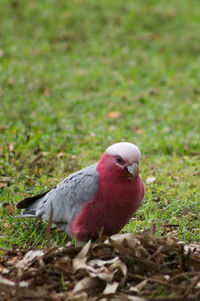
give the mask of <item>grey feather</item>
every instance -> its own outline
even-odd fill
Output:
[[[29,214],[21,213],[23,214],[15,217],[13,217],[18,219],[21,218],[35,218],[35,215],[33,214]]]
[[[70,175],[61,182],[55,187],[46,193],[42,194],[37,197],[33,197],[33,202],[30,202],[31,198],[27,198],[27,207],[26,204],[26,200],[21,201],[18,205],[18,208],[23,208],[19,205],[23,202],[24,213],[19,217],[41,217],[45,220],[48,221],[51,210],[51,203],[53,210],[53,222],[57,224],[60,228],[68,232],[68,224],[70,224],[74,218],[81,210],[84,204],[92,200],[94,196],[98,189],[98,173],[96,170],[97,163],[74,173]]]

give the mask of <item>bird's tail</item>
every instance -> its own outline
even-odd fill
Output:
[[[15,218],[28,218],[39,217],[36,215],[36,211],[39,203],[42,197],[43,198],[49,191],[49,190],[47,191],[34,196],[25,198],[16,205],[17,209],[24,209],[23,213],[20,215]]]
[[[16,205],[17,209],[24,209],[34,207],[34,203],[39,199],[41,198],[49,192],[50,190],[47,191],[34,196],[25,198]]]

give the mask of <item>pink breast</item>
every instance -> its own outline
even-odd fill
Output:
[[[80,213],[74,219],[70,226],[70,231],[71,235],[76,237],[80,241],[86,241],[90,239],[96,239],[98,236],[98,232],[103,226],[104,230],[104,234],[109,236],[119,232],[123,227],[129,221],[133,214],[138,208],[144,196],[144,186],[140,177],[139,176],[133,181],[128,181],[122,184],[117,183],[117,184],[110,182],[99,179],[99,186],[100,188],[96,194],[93,201],[86,203],[83,207]]]

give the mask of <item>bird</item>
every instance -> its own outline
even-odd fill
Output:
[[[144,185],[139,174],[139,163],[141,155],[140,150],[135,144],[128,142],[119,142],[113,144],[106,149],[97,163],[73,173],[60,182],[58,185],[47,191],[34,196],[28,197],[19,202],[16,207],[19,209],[24,209],[19,218],[32,217],[40,217],[47,222],[52,216],[52,222],[58,227],[65,231],[70,237],[76,238],[78,242],[84,242],[97,239],[100,231],[103,231],[103,236],[111,236],[118,233],[129,221],[135,212],[139,207],[144,197],[145,191]]]

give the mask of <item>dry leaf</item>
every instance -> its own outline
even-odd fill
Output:
[[[1,125],[0,128],[0,132],[3,132],[8,130],[9,129],[8,126],[4,125]]]
[[[11,257],[7,262],[8,266],[13,266],[18,260],[18,256],[13,256],[15,257]]]
[[[83,258],[75,258],[73,261],[73,269],[75,273],[77,270],[84,269],[86,266],[87,257]]]
[[[136,127],[134,129],[133,127],[133,132],[137,134],[142,134],[143,130],[142,128]]]
[[[8,80],[8,84],[11,86],[15,84],[15,82],[13,78],[9,78]]]
[[[57,159],[58,158],[61,158],[65,156],[66,154],[64,152],[60,152],[56,154]]]
[[[36,56],[37,55],[39,54],[40,50],[37,48],[35,48],[31,50],[32,55]]]
[[[4,278],[0,275],[0,292],[4,292],[9,293],[11,289],[15,287],[15,282],[12,281]]]
[[[2,189],[8,186],[8,183],[0,183],[0,189]]]
[[[116,111],[112,111],[108,113],[108,117],[111,119],[118,119],[121,115],[121,113]]]
[[[177,176],[172,176],[172,178],[178,181],[181,179]]]
[[[116,292],[119,285],[119,283],[117,282],[113,282],[115,283],[107,283],[107,284],[103,292],[103,294],[114,294]]]
[[[80,259],[85,257],[88,253],[91,245],[91,241],[88,241],[86,245],[85,243],[85,245],[82,249],[78,254],[76,257],[76,258],[80,258]]]
[[[103,59],[106,65],[107,63],[108,65],[111,64],[112,60],[111,58],[107,57],[106,57]]]
[[[74,260],[73,261],[73,270],[76,271],[80,269],[85,268],[87,259],[87,257],[86,257],[91,245],[91,241],[88,241],[88,242],[82,249],[78,254]]]
[[[23,259],[19,261],[16,265],[17,268],[26,269],[29,267],[36,258],[40,258],[44,255],[44,251],[40,250],[36,250],[34,251],[32,250],[25,254],[25,255]]]
[[[51,96],[50,95],[50,93],[48,89],[48,88],[45,88],[44,92],[42,93],[47,97]]]
[[[15,142],[11,142],[9,145],[9,150],[12,152],[14,152],[15,144]]]
[[[80,76],[86,75],[88,72],[86,69],[80,69],[76,71],[76,74]]]
[[[146,184],[150,184],[156,181],[156,177],[153,176],[151,177],[146,178]]]
[[[78,282],[76,284],[73,290],[74,293],[80,292],[84,290],[85,291],[90,290],[88,289],[94,288],[98,286],[99,286],[100,282],[100,280],[95,278],[85,277],[87,278],[84,278]]]
[[[136,245],[140,244],[140,242],[135,235],[136,234],[130,233],[127,233],[123,234],[116,234],[111,236],[110,239],[110,240],[115,242],[119,244],[119,245],[124,243],[125,241],[127,242],[127,246],[132,247],[130,248],[135,248],[136,246]],[[107,243],[110,241],[108,240],[105,242]]]
[[[1,182],[5,182],[9,183],[10,182],[12,178],[10,177],[1,177]]]
[[[45,151],[47,152],[41,152],[42,156],[48,156],[49,154],[49,152]]]
[[[153,90],[153,88],[149,90],[149,94],[152,95],[158,95],[159,90],[154,88]]]
[[[200,171],[196,171],[198,172],[195,172],[191,175],[195,176],[200,175]]]
[[[1,265],[0,268],[0,272],[2,275],[5,274],[9,274],[9,269],[5,268],[4,269]]]
[[[160,299],[161,289],[162,291],[162,300],[171,300],[171,296],[176,299],[193,298],[200,296],[199,284],[200,280],[200,243],[195,243],[190,245],[186,245],[173,236],[169,238],[165,236],[160,238],[143,236],[143,235],[127,233],[122,235],[114,235],[109,239],[104,242],[88,243],[82,247],[80,245],[74,246],[71,242],[62,247],[53,247],[41,254],[42,258],[36,255],[36,250],[32,253],[17,249],[4,250],[0,250],[0,295],[7,294],[12,297],[16,297],[24,299],[41,299],[59,301],[72,301],[123,300],[143,301],[150,296]],[[77,268],[73,269],[71,264],[78,260],[82,261],[82,268],[77,264]],[[155,223],[152,229],[153,234],[157,228]],[[177,226],[175,225],[163,225],[164,228]],[[4,274],[6,278],[1,277]]]
[[[14,215],[15,211],[15,207],[12,205],[8,203],[4,203],[3,206],[3,207],[7,212],[9,214]]]
[[[62,258],[62,259],[55,262],[55,267],[59,269],[65,271],[63,272],[68,273],[72,272],[72,262],[70,258],[71,257],[65,256],[63,257]]]
[[[119,257],[115,257],[109,260],[104,260],[96,259],[89,261],[85,268],[90,273],[88,274],[92,277],[97,277],[107,282],[112,282],[114,277],[117,272],[117,271],[121,270],[122,274],[126,275],[127,271],[127,269],[125,265],[120,261]]]
[[[135,286],[130,288],[130,290],[136,292],[137,294],[140,290],[141,292],[141,288],[142,290],[144,286],[145,287],[148,281],[148,279],[144,279],[144,280],[139,283],[139,284]]]
[[[116,128],[115,126],[111,126],[108,128],[108,132],[111,132],[117,129]]]

